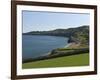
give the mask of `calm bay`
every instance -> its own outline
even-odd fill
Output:
[[[68,44],[68,38],[64,37],[54,36],[40,35],[23,35],[22,38],[22,59],[24,60],[32,58],[35,58],[41,56],[46,55],[51,51],[54,49],[58,48],[62,48]]]

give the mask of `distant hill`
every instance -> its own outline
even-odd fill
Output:
[[[69,41],[69,43],[72,42],[84,44],[87,44],[88,46],[89,42],[89,26],[87,25],[83,25],[85,26],[82,26],[75,28],[62,29],[58,29],[47,31],[32,31],[27,33],[23,33],[23,35],[44,35],[57,36],[62,36],[70,38],[69,39],[68,43]]]

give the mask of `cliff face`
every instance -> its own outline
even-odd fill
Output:
[[[84,44],[89,44],[89,26],[81,26],[76,28],[62,29],[58,29],[50,31],[33,31],[26,33],[22,33],[25,35],[44,35],[57,36],[62,36],[70,38],[69,39],[68,43],[69,41],[69,43],[72,42]]]
[[[89,43],[89,26],[83,26],[75,29],[78,29],[72,33],[74,34],[71,35],[69,41],[70,39],[69,43],[70,41],[82,44],[84,44],[88,45]]]

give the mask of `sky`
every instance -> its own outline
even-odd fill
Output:
[[[63,13],[59,12],[55,13],[56,12],[45,12],[41,11],[43,12],[35,11],[22,11],[22,19],[23,29],[23,33],[24,33],[32,31],[45,31],[57,29],[59,28],[60,29],[64,29],[78,27],[84,25],[89,25],[90,21],[90,16],[87,12],[87,14],[82,13],[84,14],[80,13],[82,14],[76,13],[67,13],[61,12]]]

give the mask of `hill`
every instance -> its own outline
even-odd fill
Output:
[[[75,28],[62,29],[58,29],[47,31],[32,31],[27,33],[23,33],[23,35],[45,35],[56,36],[60,36],[67,37],[70,39],[68,41],[69,43],[72,42],[83,44],[84,44],[88,45],[89,43],[89,26],[87,25],[83,25],[85,26],[82,26]]]

